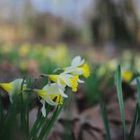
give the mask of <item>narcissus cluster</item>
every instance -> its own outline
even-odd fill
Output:
[[[90,73],[90,69],[88,64],[84,62],[86,61],[79,56],[76,56],[72,61],[70,66],[67,67],[62,69],[62,72],[58,74],[54,74],[46,75],[49,81],[42,89],[32,89],[33,93],[34,92],[41,98],[42,108],[41,110],[44,117],[46,115],[45,106],[46,101],[49,105],[54,106],[60,105],[64,103],[63,102],[64,98],[67,98],[68,96],[66,93],[66,87],[70,87],[73,92],[76,92],[78,88],[78,84],[80,83],[84,83],[84,81],[79,78],[84,77],[86,78],[89,77]],[[0,87],[4,89],[7,93],[9,93],[10,100],[12,103],[12,97],[16,92],[16,94],[21,92],[21,90],[23,91],[27,90],[27,84],[25,80],[21,79],[17,79],[9,83],[0,83]],[[22,86],[22,90],[21,88]]]

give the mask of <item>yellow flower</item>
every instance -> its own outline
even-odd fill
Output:
[[[51,105],[55,105],[62,104],[63,102],[63,97],[67,98],[66,97],[68,96],[64,93],[64,89],[60,88],[60,86],[58,84],[54,83],[50,84],[49,84],[43,87],[43,89],[37,89],[35,90],[39,96],[49,104]]]
[[[78,75],[74,75],[63,73],[62,73],[58,75],[48,75],[49,79],[54,82],[55,82],[59,85],[64,88],[67,86],[73,89],[71,90],[75,92],[76,92],[78,87],[78,83],[82,83],[84,82],[80,80]]]
[[[1,83],[0,86],[1,87],[7,92],[10,93],[13,91],[13,85],[9,83]]]
[[[110,61],[107,63],[107,68],[112,71],[115,71],[118,65],[118,60],[116,59],[114,59]]]
[[[17,79],[13,81],[8,83],[0,83],[0,87],[6,91],[8,94],[9,92],[9,96],[12,103],[12,96],[14,93],[18,93],[21,89],[21,85],[23,81],[23,79]],[[24,84],[23,86],[24,90],[26,88],[26,84]]]
[[[49,84],[43,87],[43,89],[38,89],[34,90],[38,95],[39,96],[41,97],[41,102],[43,106],[42,105],[41,111],[44,117],[46,116],[45,102],[46,102],[50,105],[52,106],[56,106],[60,104],[63,104],[63,98],[65,98],[68,96],[64,93],[64,89],[61,88],[58,84],[54,83],[50,84]]]
[[[19,52],[20,56],[24,57],[27,56],[30,50],[30,45],[28,44],[24,44],[19,48]]]
[[[63,97],[61,95],[55,94],[51,94],[53,95],[50,95],[51,100],[57,103],[58,104],[63,104]]]
[[[71,83],[72,91],[76,92],[78,87],[78,82],[79,76],[75,75],[77,76],[75,76],[71,79]]]
[[[86,64],[88,63],[84,64],[80,67],[76,69],[83,71],[82,72],[82,75],[86,78],[88,78],[90,74],[90,69],[88,64]]]
[[[21,85],[23,81],[23,79],[17,79],[13,81],[8,83],[0,83],[0,87],[1,87],[7,92],[10,94],[13,94],[13,92],[18,91],[21,89]]]
[[[60,95],[59,90],[57,93],[53,93],[48,90],[41,89],[43,90],[35,90],[39,96],[49,104],[53,106],[60,104],[63,104],[63,98],[61,94]]]
[[[125,71],[122,72],[122,76],[123,80],[125,80],[126,82],[130,82],[128,81],[132,80],[133,76],[133,72],[129,70]]]

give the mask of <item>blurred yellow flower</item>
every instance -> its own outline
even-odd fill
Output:
[[[124,81],[129,82],[131,79],[132,81],[133,76],[133,72],[129,70],[125,71],[122,72],[122,77]]]
[[[118,65],[118,63],[117,59],[114,59],[112,60],[107,63],[107,67],[110,69],[108,70],[115,71]]]
[[[22,57],[24,57],[28,55],[30,51],[30,45],[28,44],[23,44],[23,45],[19,47],[19,55]]]
[[[29,61],[22,59],[19,64],[19,68],[22,70],[27,70],[29,63]]]

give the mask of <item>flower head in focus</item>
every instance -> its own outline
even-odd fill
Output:
[[[53,84],[48,84],[41,89],[36,89],[35,92],[37,92],[38,95],[49,104],[53,106],[64,103],[62,102],[62,98],[60,98],[60,96],[63,97],[67,97],[67,95],[63,92],[65,91],[60,88],[59,87],[56,83],[51,83]]]
[[[61,104],[63,104],[63,98],[65,98],[68,96],[63,92],[65,91],[61,89],[63,88],[60,88],[58,84],[54,83],[50,84],[48,84],[41,89],[36,89],[35,91],[40,98],[41,96],[41,102],[43,106],[42,107],[41,111],[44,117],[45,116],[46,116],[45,102],[47,102],[49,105],[54,106]]]
[[[88,64],[84,62],[86,61],[79,56],[77,56],[74,58],[73,59],[71,63],[71,66],[65,68],[64,71],[65,73],[69,73],[75,75],[82,75],[87,78],[88,76],[89,78],[90,73],[90,69]]]
[[[78,83],[83,83],[83,81],[79,79],[79,76],[78,75],[74,75],[65,73],[62,73],[58,75],[50,75],[48,76],[51,81],[56,82],[59,86],[60,84],[60,87],[64,89],[67,85],[69,87],[72,88],[72,91],[76,92],[78,87]]]

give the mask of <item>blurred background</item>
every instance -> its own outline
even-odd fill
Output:
[[[114,72],[118,64],[121,63],[123,80],[124,96],[125,97],[128,108],[127,113],[128,124],[130,123],[134,109],[134,91],[130,84],[136,76],[138,76],[140,72],[140,57],[139,53],[140,45],[140,0],[11,0],[0,0],[0,81],[10,81],[17,77],[20,77],[27,74],[34,77],[38,77],[42,73],[52,73],[55,68],[67,66],[69,65],[72,57],[78,55],[83,56],[89,62],[91,69],[91,76],[86,80],[85,85],[79,88],[79,94],[76,94],[76,99],[73,100],[75,104],[71,106],[73,112],[71,116],[77,115],[92,118],[96,126],[93,126],[99,130],[99,134],[95,134],[95,139],[101,140],[102,125],[100,122],[98,102],[103,95],[108,107],[110,117],[109,120],[114,129],[112,129],[114,138],[119,139],[118,134],[116,137],[116,130],[119,134],[120,126],[120,117],[117,111],[116,100],[114,97]],[[62,138],[69,137],[70,133]],[[111,115],[111,109],[115,111]],[[76,138],[78,134],[80,133],[76,132]],[[65,118],[61,118],[61,122],[63,120]]]
[[[140,38],[139,22],[140,16],[139,8],[140,4],[139,0],[85,0],[45,0],[12,0],[14,1],[6,0],[0,0],[0,44],[16,45],[20,45],[26,43],[32,45],[36,44],[51,45],[52,47],[59,43],[64,43],[69,49],[74,50],[80,50],[81,53],[84,52],[98,51],[99,53],[106,53],[106,57],[114,56],[114,51],[116,54],[116,50],[124,48],[135,50],[139,48]],[[94,58],[95,56],[89,56]],[[103,57],[103,54],[102,55],[99,57]]]
[[[91,52],[91,50],[96,51],[107,53],[107,56],[114,56],[114,51],[127,47],[129,49],[135,50],[139,48],[140,37],[139,24],[140,15],[139,8],[140,4],[139,0],[85,0],[46,0],[12,0],[14,1],[6,0],[0,0],[0,43],[2,44],[19,45],[27,43],[31,45],[34,44],[52,45],[53,46],[59,43],[65,43],[67,47],[73,50],[77,50],[84,53],[88,51]],[[95,57],[94,55],[90,57]]]
[[[139,43],[139,17],[140,19],[139,10],[140,2],[137,0],[104,0],[106,1],[98,0],[66,0],[68,1],[61,0],[61,2],[58,0],[12,0],[14,1],[6,0],[1,0],[0,5],[1,10],[0,15],[0,28],[1,33],[0,37],[0,41],[3,42],[21,43],[26,41],[32,43],[36,42],[47,43],[61,42],[62,41],[67,42],[71,42],[81,44],[91,44],[97,46],[108,44],[116,45],[118,43],[127,45],[128,44]]]

